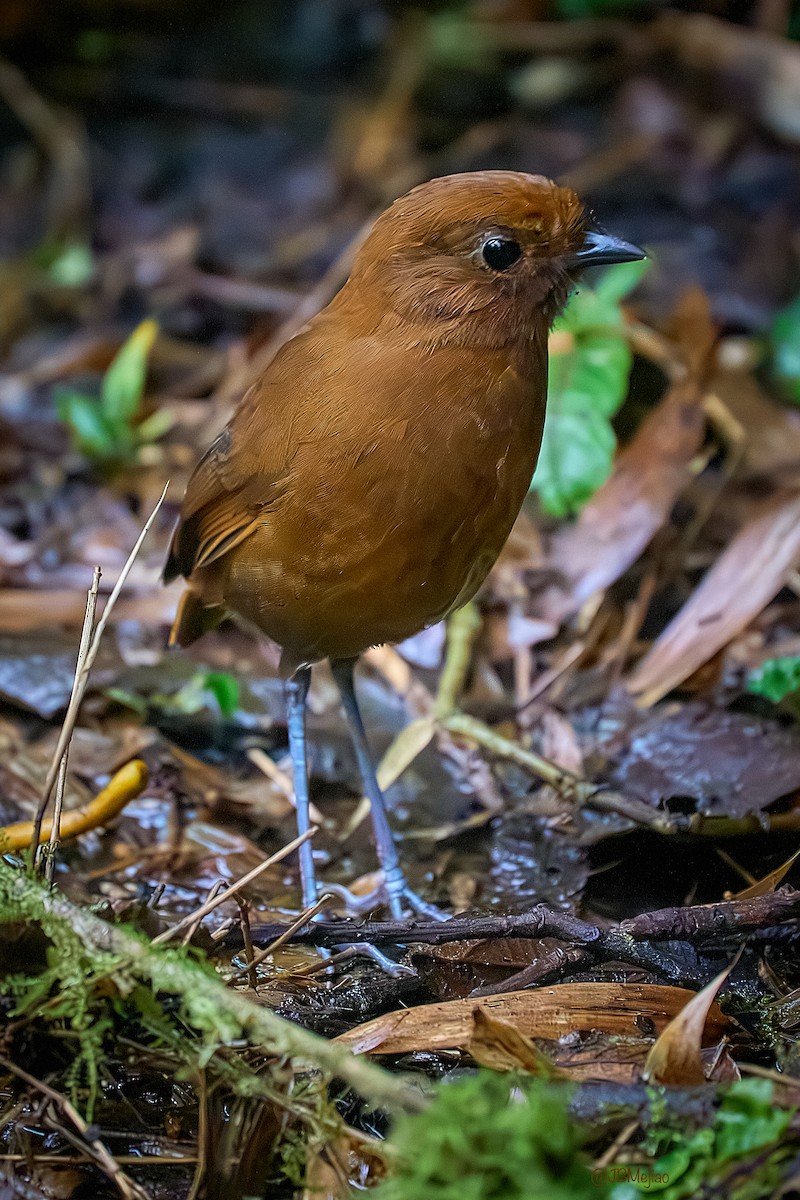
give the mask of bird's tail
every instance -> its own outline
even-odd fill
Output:
[[[217,626],[228,615],[224,605],[207,605],[200,595],[190,587],[184,591],[179,601],[178,610],[169,635],[169,645],[187,646]]]

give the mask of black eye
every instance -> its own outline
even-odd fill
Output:
[[[485,261],[490,268],[496,271],[505,271],[517,262],[522,257],[522,248],[516,240],[497,237],[487,241],[482,248],[482,253]]]

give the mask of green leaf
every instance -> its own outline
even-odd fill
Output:
[[[650,268],[650,261],[646,259],[636,261],[616,264],[607,268],[594,286],[594,293],[601,298],[618,302],[624,299],[636,288]]]
[[[205,676],[204,682],[205,688],[214,696],[221,714],[228,719],[235,714],[239,706],[240,696],[240,689],[238,681],[235,677],[226,672],[208,672]]]
[[[167,409],[158,409],[138,424],[135,429],[137,441],[141,444],[153,443],[158,440],[170,430],[174,423],[174,414]]]
[[[776,317],[770,331],[771,352],[771,374],[785,398],[796,404],[800,404],[800,295]]]
[[[108,424],[97,400],[85,394],[71,390],[60,390],[56,395],[56,407],[59,418],[69,427],[74,441],[80,450],[92,459],[103,460],[112,458],[116,455],[117,440],[115,431]]]
[[[64,246],[56,256],[49,264],[47,273],[52,282],[60,286],[77,288],[90,282],[94,273],[95,266],[91,248],[84,243],[71,243]]]
[[[117,424],[129,424],[138,412],[146,381],[149,355],[158,332],[156,321],[149,319],[142,322],[134,331],[120,349],[107,370],[101,386],[101,405],[108,421]]]
[[[769,1079],[750,1079],[732,1083],[717,1114],[716,1158],[719,1162],[740,1156],[778,1141],[791,1121],[793,1110],[779,1108],[773,1104],[773,1085]]]
[[[747,680],[747,689],[750,693],[760,695],[777,704],[800,689],[800,657],[786,657],[766,660],[758,669],[751,671]]]
[[[610,424],[601,413],[588,409],[584,412],[574,411],[549,411],[546,418],[542,449],[533,483],[544,509],[553,516],[565,516],[581,508],[610,475],[616,442]]]
[[[648,264],[632,263],[609,267],[594,288],[585,288],[575,293],[554,328],[556,332],[570,336],[557,342],[558,349],[551,353],[547,411],[542,446],[532,488],[538,493],[543,509],[554,516],[565,516],[580,510],[611,473],[616,442],[610,422],[626,397],[633,358],[625,336],[625,326],[620,300],[636,286]]]

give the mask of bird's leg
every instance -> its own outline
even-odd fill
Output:
[[[305,728],[306,702],[311,676],[311,668],[305,667],[297,671],[285,684],[289,745],[292,762],[298,833],[302,835],[310,828],[309,803],[309,790]],[[299,859],[303,908],[309,908],[317,902],[317,888],[311,842],[308,840],[299,847]]]
[[[311,668],[303,668],[285,683],[288,735],[293,768],[295,800],[298,834],[306,832],[310,826],[308,773],[305,730],[306,702],[311,676]],[[335,948],[344,957],[361,956],[370,959],[392,976],[415,975],[413,969],[391,960],[374,947],[365,943],[345,944]],[[311,842],[306,840],[299,849],[299,859],[303,908],[311,908],[317,901],[317,888]]]
[[[434,906],[425,902],[409,887],[403,872],[388,819],[385,801],[377,780],[354,688],[355,659],[342,659],[331,664],[334,677],[340,692],[366,794],[371,806],[371,815],[377,854],[383,871],[385,891],[392,917],[399,918],[403,916],[403,899],[413,911],[435,919],[446,919],[446,915]]]

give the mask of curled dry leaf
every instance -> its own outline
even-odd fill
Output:
[[[800,848],[783,863],[761,879],[735,894],[735,899],[750,899],[770,894],[776,890],[800,855]]]
[[[650,706],[685,680],[744,629],[766,606],[782,587],[787,574],[800,558],[800,493],[793,491],[781,495],[765,504],[734,538],[690,598],[631,675],[627,685],[642,706]]]
[[[309,1154],[306,1170],[306,1178],[303,1200],[351,1200],[355,1189],[359,1192],[378,1181],[385,1173],[385,1165],[379,1141],[355,1130],[345,1127],[332,1139]]]
[[[473,1030],[466,1047],[472,1058],[481,1065],[496,1071],[521,1071],[540,1078],[549,1079],[565,1076],[535,1044],[531,1039],[523,1034],[511,1023],[492,1017],[483,1007],[475,1007],[473,1014]]]
[[[667,986],[606,983],[579,983],[506,993],[481,999],[481,1007],[489,1016],[510,1022],[522,1035],[556,1039],[571,1033],[597,1030],[625,1036],[633,1036],[661,1031],[693,995],[685,989]],[[397,1054],[420,1050],[440,1050],[467,1047],[473,1032],[474,999],[469,998],[395,1011],[358,1026],[334,1039],[357,1053]],[[707,1033],[710,1038],[718,1038],[727,1026],[727,1020],[718,1008],[712,1007],[708,1016]]]
[[[680,1086],[693,1086],[706,1082],[701,1053],[703,1039],[718,990],[732,970],[732,963],[699,992],[692,997],[661,1033],[647,1056],[643,1072],[645,1079],[659,1083]]]
[[[435,723],[433,717],[422,717],[414,720],[400,732],[390,745],[379,765],[377,772],[379,785],[383,790],[387,790],[428,745],[435,733]]]

